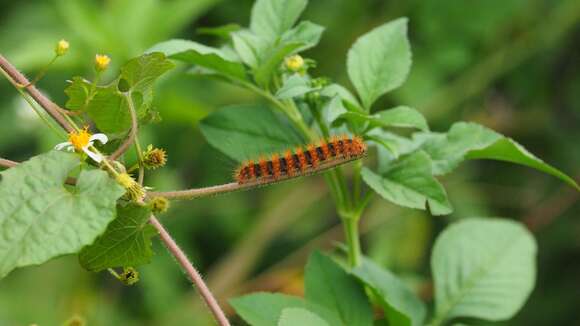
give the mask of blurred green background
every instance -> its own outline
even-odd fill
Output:
[[[417,106],[429,119],[434,130],[444,131],[456,120],[474,120],[516,139],[537,155],[578,179],[580,170],[580,2],[576,0],[413,0],[409,1],[351,0],[312,0],[304,17],[327,27],[320,45],[305,54],[319,62],[313,74],[327,76],[350,87],[345,71],[346,51],[358,36],[388,20],[408,15],[414,62],[410,78],[402,88],[382,99],[374,108],[386,108],[396,103]],[[429,254],[435,235],[450,221],[470,216],[504,216],[525,222],[534,232],[539,242],[537,286],[517,318],[501,325],[571,325],[580,321],[580,203],[578,193],[552,178],[525,168],[487,161],[468,163],[444,181],[456,210],[452,216],[434,218],[421,211],[404,210],[377,199],[364,215],[362,228],[364,252],[405,279],[426,301],[431,301]],[[332,248],[342,235],[331,200],[320,175],[251,191],[187,202],[177,202],[161,219],[192,259],[223,303],[230,297],[251,291],[281,291],[300,295],[302,291],[302,270],[308,253],[317,248]],[[56,102],[64,104],[66,80],[76,75],[90,76],[95,52],[112,56],[111,75],[117,66],[159,41],[179,37],[216,45],[216,39],[195,33],[197,28],[232,23],[247,25],[252,1],[184,0],[91,0],[8,1],[0,1],[0,52],[31,77],[50,59],[55,43],[63,37],[72,44],[69,53],[56,64],[38,86]],[[156,256],[152,264],[140,268],[141,280],[135,287],[125,287],[106,273],[95,274],[82,270],[73,256],[62,257],[42,266],[16,270],[0,282],[0,325],[58,325],[76,315],[86,319],[89,325],[212,325],[211,320],[196,294],[165,249],[156,243]],[[250,93],[221,83],[184,74],[185,67],[179,66],[158,84],[155,103],[164,121],[142,129],[141,141],[165,148],[169,154],[169,166],[150,174],[145,182],[159,190],[167,190],[228,182],[235,163],[208,146],[196,126],[199,120],[222,105],[260,101]],[[21,160],[48,150],[59,141],[45,128],[6,80],[0,80],[0,157]]]

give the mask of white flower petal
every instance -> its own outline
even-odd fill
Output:
[[[72,143],[70,142],[62,142],[64,143],[60,143],[55,146],[54,149],[59,150],[61,150],[66,147],[71,147],[72,145]]]
[[[99,154],[93,152],[89,149],[86,146],[83,150],[88,156],[96,162],[99,163],[103,160],[103,156]]]
[[[93,141],[98,140],[101,144],[105,144],[108,142],[108,138],[105,134],[101,133],[97,133],[97,134],[92,135],[89,140],[91,142],[95,142]]]

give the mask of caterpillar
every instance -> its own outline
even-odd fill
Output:
[[[235,170],[234,179],[241,185],[269,183],[310,174],[329,169],[348,162],[359,159],[366,155],[367,149],[366,145],[361,137],[352,137],[344,136],[338,137],[334,136],[328,140],[321,140],[317,146],[313,144],[296,148],[293,152],[288,150],[281,154],[272,154],[269,159],[261,158],[257,161],[251,160],[245,162]]]

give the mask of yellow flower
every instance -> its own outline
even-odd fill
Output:
[[[57,44],[55,50],[55,52],[57,56],[62,56],[67,53],[67,52],[69,48],[69,42],[65,41],[67,40],[61,39]]]
[[[108,137],[104,134],[100,133],[92,135],[88,130],[88,127],[86,127],[79,131],[73,131],[69,133],[68,141],[56,145],[54,149],[59,150],[66,149],[70,151],[83,152],[87,154],[91,158],[99,164],[103,159],[102,155],[94,152],[89,148],[93,146],[95,141],[99,141],[100,143],[105,144],[108,142]]]
[[[288,57],[285,60],[285,64],[286,66],[290,71],[297,72],[303,69],[305,64],[304,60],[300,55],[296,54]]]
[[[95,57],[95,69],[98,71],[102,71],[106,70],[111,60],[107,55],[103,55],[97,54]]]

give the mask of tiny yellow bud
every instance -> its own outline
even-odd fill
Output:
[[[57,56],[62,56],[66,54],[69,48],[69,42],[65,41],[67,40],[61,39],[57,44],[55,48],[55,52]]]
[[[133,285],[139,281],[139,273],[135,268],[131,267],[125,267],[124,266],[123,271],[120,275],[120,279],[123,284],[128,285],[128,286]]]
[[[80,316],[76,315],[72,317],[63,324],[63,326],[84,326],[86,325],[86,321]]]
[[[148,169],[156,169],[165,166],[166,162],[167,162],[167,158],[165,150],[157,148],[153,148],[153,146],[149,145],[146,150],[143,154],[143,160],[144,166]]]
[[[169,209],[170,203],[168,199],[164,197],[154,197],[150,202],[152,212],[156,214],[160,214],[165,212]]]
[[[297,72],[303,69],[305,64],[304,60],[300,55],[296,54],[288,57],[285,60],[285,64],[286,66],[290,71]]]
[[[97,54],[95,57],[95,69],[98,71],[102,71],[106,70],[111,60],[107,55],[103,55]]]

